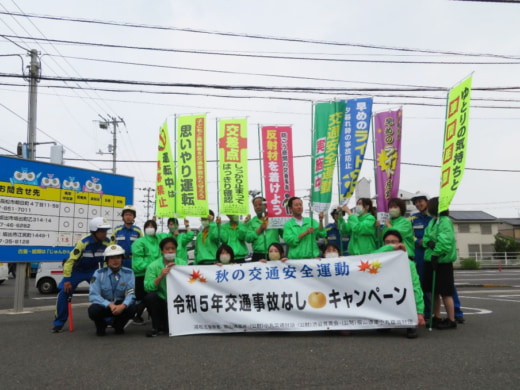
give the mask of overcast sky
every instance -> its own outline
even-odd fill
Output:
[[[249,159],[258,158],[258,125],[292,125],[294,133],[295,177],[297,195],[306,195],[310,184],[310,152],[312,102],[373,95],[375,112],[403,106],[403,127],[401,189],[411,192],[422,190],[438,196],[447,90],[474,71],[466,172],[450,208],[454,210],[482,210],[498,217],[520,217],[520,135],[520,48],[518,44],[520,4],[441,1],[193,1],[91,1],[87,2],[6,0],[0,4],[0,81],[0,147],[15,152],[18,141],[27,142],[28,87],[24,79],[10,78],[5,74],[21,75],[22,63],[29,63],[25,48],[39,50],[43,76],[113,80],[119,83],[41,80],[38,90],[37,142],[57,141],[66,147],[65,159],[83,159],[96,161],[66,160],[66,164],[95,170],[112,168],[111,156],[95,154],[112,142],[111,134],[97,125],[98,114],[122,117],[126,124],[118,135],[117,159],[149,162],[118,162],[118,173],[135,177],[135,188],[155,187],[155,163],[159,128],[166,119],[173,130],[175,115],[208,113],[208,161],[215,158],[215,118],[248,117]],[[216,164],[208,163],[210,208],[216,210]],[[171,27],[165,30],[42,18],[41,16],[138,25]],[[259,162],[251,159],[249,189],[260,189]],[[372,147],[368,149],[361,175],[373,181]],[[128,85],[120,81],[194,84],[198,87]],[[145,215],[144,191],[134,190],[141,221]],[[268,88],[265,92],[242,88],[236,90],[207,88],[211,85]],[[49,155],[49,145],[37,147],[37,158],[44,162]],[[280,88],[319,88],[320,92],[280,92]],[[150,50],[78,44],[79,42],[154,49]],[[35,40],[31,38],[74,42],[70,43]],[[113,89],[119,92],[97,91],[93,88]],[[300,40],[259,39],[250,36]],[[517,89],[503,91],[504,86]]]

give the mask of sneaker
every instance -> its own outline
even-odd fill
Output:
[[[449,318],[447,318],[438,323],[436,327],[436,328],[440,330],[451,329],[456,329],[457,327],[457,323],[458,322],[449,320]]]
[[[144,319],[140,316],[137,316],[137,315],[132,319],[133,323],[133,324],[138,325],[144,325],[145,323]]]
[[[417,331],[416,328],[407,328],[406,331],[406,337],[409,339],[414,339],[418,337]]]
[[[63,325],[56,325],[58,326],[54,326],[52,330],[52,333],[61,333],[63,330]]]
[[[459,324],[464,324],[465,322],[465,318],[462,316],[458,316],[460,317],[455,317],[455,321]]]
[[[151,329],[153,330],[147,331],[146,336],[147,337],[155,337],[165,334],[161,331],[157,331],[159,330]]]
[[[431,320],[432,322],[432,329],[437,327],[437,326],[441,321],[442,323],[442,319],[437,317],[433,316]],[[430,320],[426,321],[424,322],[426,322],[425,327],[429,329],[430,324]]]

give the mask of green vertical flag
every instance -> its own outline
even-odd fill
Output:
[[[465,165],[467,149],[469,116],[472,76],[471,76],[450,90],[447,103],[442,167],[441,172],[441,183],[438,213],[447,210],[459,186],[463,176]]]
[[[174,160],[171,150],[171,145],[168,130],[167,123],[166,120],[160,130],[158,149],[157,171],[156,188],[156,217],[173,217],[175,214],[175,180],[176,182]]]
[[[315,115],[313,145],[313,165],[312,169],[313,183],[311,194],[311,199],[313,210],[317,212],[327,212],[330,206],[332,197],[333,177],[338,151],[338,146],[341,129],[343,122],[346,105],[345,101],[336,101],[338,102],[319,103],[315,105]]]

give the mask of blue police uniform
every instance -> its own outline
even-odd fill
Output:
[[[89,300],[92,304],[88,310],[89,317],[95,322],[97,330],[106,328],[106,321],[107,317],[114,320],[114,330],[121,332],[128,320],[134,316],[136,310],[135,301],[135,276],[131,269],[124,267],[115,272],[109,267],[105,267],[94,272],[91,280],[89,296]],[[114,317],[109,306],[111,303],[120,304],[125,304],[127,308],[119,315]]]
[[[135,225],[132,225],[129,229],[124,224],[114,228],[111,237],[111,241],[116,244],[122,247],[125,251],[123,262],[123,267],[132,269],[132,260],[131,262],[132,252],[131,247],[134,242],[139,238],[143,236],[143,233],[141,229]]]
[[[331,223],[326,226],[327,236],[327,243],[335,244],[339,249],[340,251],[343,250],[343,255],[346,256],[348,255],[348,245],[350,240],[350,236],[346,235],[342,235],[339,230],[335,223]],[[342,240],[342,246],[340,245]]]
[[[431,216],[423,214],[419,212],[411,215],[410,219],[414,230],[415,242],[415,260],[417,271],[420,277],[421,285],[423,284],[424,268],[424,259],[425,249],[422,245],[422,239],[423,239],[425,230],[432,218]],[[455,318],[463,318],[463,313],[461,309],[460,301],[456,287],[455,286],[453,298],[455,310]],[[431,309],[429,297],[425,295],[424,298],[425,306],[425,310],[424,312],[425,316],[430,316]]]
[[[60,329],[64,325],[68,318],[68,300],[72,295],[79,283],[85,281],[89,283],[95,270],[103,266],[104,260],[104,252],[107,246],[110,245],[110,240],[106,239],[100,242],[96,242],[92,234],[82,238],[76,245],[74,249],[70,254],[69,259],[64,263],[63,270],[63,278],[58,287],[60,291],[58,296],[55,313],[54,327]],[[71,292],[69,294],[64,291],[63,286],[66,282],[71,282]]]

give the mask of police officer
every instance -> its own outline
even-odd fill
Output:
[[[118,226],[113,229],[111,237],[111,241],[124,249],[125,253],[123,263],[123,267],[132,269],[132,253],[131,246],[137,239],[143,236],[142,230],[134,224],[136,216],[136,210],[134,206],[130,205],[126,205],[122,211],[122,216],[123,224]]]
[[[414,232],[415,240],[415,259],[414,259],[421,283],[423,286],[424,272],[424,261],[425,249],[423,246],[423,239],[425,230],[432,218],[428,213],[428,201],[429,197],[427,193],[419,191],[411,197],[411,201],[418,211],[417,213],[412,214],[410,218]],[[455,293],[453,297],[455,309],[455,318],[457,322],[461,324],[465,322],[456,287],[455,288]],[[430,296],[424,293],[424,299],[425,307],[424,314],[426,318],[430,317]]]
[[[63,268],[63,278],[58,287],[60,291],[57,300],[55,314],[55,318],[52,329],[53,333],[57,333],[61,332],[64,325],[68,318],[68,299],[71,298],[78,284],[84,281],[90,282],[90,281],[95,270],[103,266],[105,248],[110,245],[110,241],[107,237],[107,231],[111,228],[106,219],[99,217],[95,217],[89,223],[89,230],[91,234],[82,238],[76,245],[74,249],[70,254],[69,259],[65,261]]]
[[[104,336],[107,325],[106,318],[113,319],[113,326],[116,334],[124,334],[124,328],[126,324],[134,315],[136,310],[134,289],[135,285],[135,278],[132,270],[122,266],[125,251],[121,246],[113,244],[106,248],[104,255],[107,266],[94,272],[90,285],[89,300],[92,304],[88,309],[89,318],[95,322],[97,336]]]

